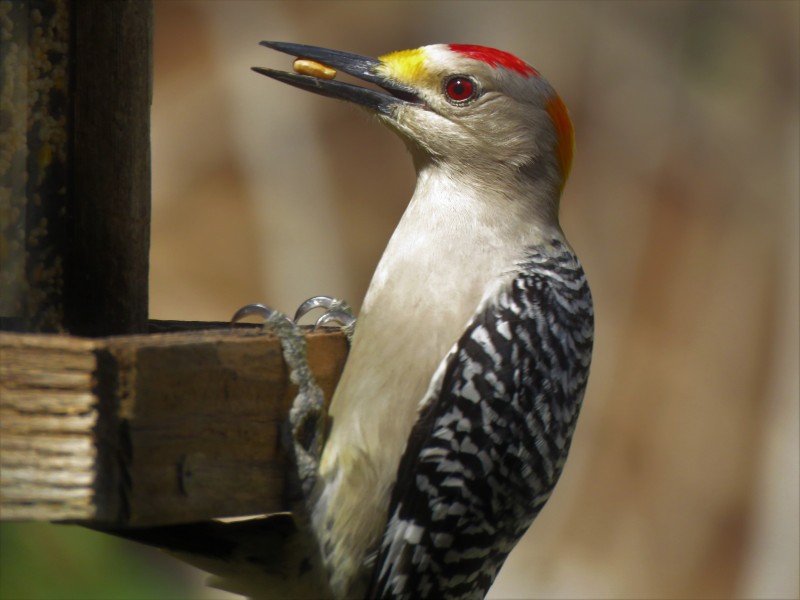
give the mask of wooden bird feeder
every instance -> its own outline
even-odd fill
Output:
[[[0,134],[5,138],[0,150],[0,463],[0,520],[72,521],[100,527],[119,528],[174,524],[283,510],[285,460],[277,436],[293,396],[278,340],[257,326],[147,320],[150,213],[149,115],[152,89],[152,4],[144,0],[39,0],[35,2],[0,2],[6,12],[0,44]],[[308,334],[310,364],[329,399],[347,356],[344,335],[330,331]]]

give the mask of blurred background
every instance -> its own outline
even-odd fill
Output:
[[[267,2],[156,0],[153,115],[153,216],[151,264],[151,317],[167,319],[227,320],[240,305],[260,301],[289,312],[307,297],[322,292],[360,303],[373,269],[413,189],[414,172],[401,142],[356,108],[295,90],[250,72],[251,65],[290,69],[292,59],[257,46],[262,39],[302,42],[371,55],[438,42],[474,43],[506,49],[534,65],[552,82],[570,108],[576,130],[577,155],[562,205],[562,224],[590,277],[596,305],[597,332],[592,376],[569,463],[551,501],[506,564],[490,595],[495,598],[795,598],[800,595],[798,314],[800,123],[797,92],[800,69],[800,3],[794,2]],[[69,526],[5,524],[0,529],[0,598],[224,598],[201,584],[204,577],[160,553]]]

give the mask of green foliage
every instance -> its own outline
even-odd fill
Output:
[[[0,527],[0,600],[125,600],[184,599],[193,595],[190,585],[171,569],[173,561],[157,551],[76,526],[41,523],[3,523]]]

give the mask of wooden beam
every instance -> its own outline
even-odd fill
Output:
[[[61,332],[92,336],[140,333],[147,331],[149,241],[150,231],[150,158],[149,131],[152,90],[152,4],[149,0],[38,0],[34,2],[2,1],[3,29],[0,38],[0,121],[3,132],[0,168],[0,318],[13,319],[26,331]]]
[[[68,225],[70,203],[70,68],[70,0],[43,0],[36,2],[3,2],[0,11],[2,15],[2,34],[0,38],[0,137],[0,317],[15,318],[27,331],[63,331],[65,249],[69,242]]]
[[[0,333],[0,520],[77,520],[120,527],[170,524],[283,510],[285,460],[279,442],[279,433],[295,391],[287,376],[279,341],[258,326],[91,339],[62,336]],[[347,347],[343,334],[336,330],[307,333],[309,362],[328,400],[343,368]]]
[[[68,212],[70,224],[64,276],[64,328],[72,334],[96,336],[147,332],[150,223],[150,111],[152,99],[152,3],[148,0],[71,0],[73,70],[72,85],[72,196]]]

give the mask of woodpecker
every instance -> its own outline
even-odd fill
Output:
[[[565,464],[588,379],[593,341],[593,305],[586,277],[558,222],[559,201],[573,161],[573,128],[563,101],[535,68],[506,52],[476,45],[438,44],[372,58],[313,46],[264,41],[261,45],[297,57],[296,73],[253,67],[256,72],[308,91],[358,104],[399,135],[407,146],[418,176],[415,191],[377,266],[353,331],[347,307],[339,301],[312,299],[302,305],[299,314],[320,304],[329,310],[322,318],[343,322],[352,346],[327,414],[305,357],[303,334],[292,320],[262,305],[245,306],[234,318],[257,312],[266,318],[265,326],[280,336],[288,369],[300,389],[290,412],[287,447],[294,455],[299,491],[294,521],[285,514],[231,523],[217,522],[123,531],[125,536],[162,547],[222,578],[213,585],[259,598],[483,598],[507,556],[549,498]],[[337,70],[379,87],[372,89],[336,80]]]
[[[309,521],[334,598],[483,598],[506,557],[549,498],[565,464],[588,378],[593,340],[593,306],[586,277],[558,222],[559,202],[573,159],[573,129],[565,104],[537,70],[510,53],[476,45],[438,44],[372,58],[313,46],[265,41],[261,45],[325,67],[321,76],[254,67],[256,72],[308,91],[360,105],[400,136],[407,146],[417,173],[416,189],[377,266],[360,311],[346,364],[329,408],[330,430],[312,474],[302,473]],[[381,88],[370,89],[331,78],[337,70]]]

